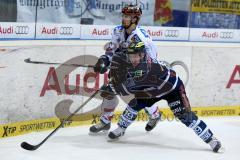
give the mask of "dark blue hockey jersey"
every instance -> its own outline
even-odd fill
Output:
[[[147,61],[139,64],[135,67],[134,67],[130,65],[128,67],[124,68],[124,66],[120,65],[119,68],[122,72],[117,73],[119,74],[123,74],[125,75],[120,75],[126,77],[120,81],[122,82],[118,84],[114,86],[113,85],[114,90],[121,95],[135,94],[136,97],[141,98],[159,98],[169,93],[173,90],[174,90],[177,84],[178,80],[178,76],[177,76],[175,71],[166,66],[164,62],[160,62],[156,60],[149,57],[147,57]],[[127,70],[124,73],[123,70]]]

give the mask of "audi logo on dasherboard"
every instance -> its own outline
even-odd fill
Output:
[[[220,32],[220,38],[227,39],[233,39],[234,33],[232,32]]]
[[[29,32],[29,27],[27,26],[16,26],[15,29],[15,33],[18,34],[28,34]]]
[[[179,30],[166,30],[164,35],[166,36],[164,37],[179,37]]]
[[[73,33],[73,27],[61,27],[60,30],[60,34],[63,35],[72,35]]]

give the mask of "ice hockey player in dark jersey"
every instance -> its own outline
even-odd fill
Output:
[[[204,121],[200,120],[196,114],[191,111],[191,107],[186,94],[184,85],[182,81],[178,76],[175,71],[155,59],[152,58],[146,54],[145,46],[143,42],[138,42],[136,43],[131,43],[127,50],[127,53],[121,54],[114,56],[112,61],[110,73],[111,81],[111,86],[115,93],[119,94],[124,96],[130,94],[134,94],[135,96],[128,104],[125,110],[121,116],[118,124],[118,128],[112,131],[108,135],[110,139],[116,139],[124,135],[126,129],[136,118],[139,111],[145,107],[148,107],[161,100],[166,100],[171,110],[178,119],[185,125],[193,130],[205,143],[209,144],[214,152],[217,152],[223,149],[219,140],[215,138],[212,132],[208,127]]]
[[[139,23],[142,13],[141,8],[135,5],[130,5],[125,6],[122,10],[122,25],[118,26],[113,29],[112,37],[110,42],[106,49],[106,53],[99,58],[94,68],[94,71],[101,74],[105,73],[107,71],[112,59],[112,56],[118,52],[127,48],[129,44],[133,41],[140,41],[144,42],[146,49],[148,55],[153,58],[157,58],[156,48],[152,40],[150,35],[142,28],[138,26],[138,21]],[[117,106],[118,102],[118,97],[113,94],[106,96],[105,92],[112,92],[110,87],[108,85],[102,92],[101,96],[103,97],[103,101],[101,106],[102,108],[102,112],[100,118],[100,122],[90,127],[90,133],[97,133],[102,131],[106,131],[110,129],[111,121],[114,111]],[[146,131],[151,131],[156,125],[160,119],[160,114],[158,111],[157,105],[153,105],[145,108],[147,113],[148,113],[149,119],[145,128]]]

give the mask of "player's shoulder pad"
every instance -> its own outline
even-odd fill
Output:
[[[119,26],[114,27],[113,32],[114,34],[118,33],[123,32],[124,27],[121,25],[117,25]]]
[[[139,34],[133,34],[132,39],[131,37],[131,42],[142,42],[142,39],[137,35]]]
[[[152,40],[151,37],[147,31],[143,28],[138,26],[139,27],[137,27],[135,32],[138,36],[143,42],[150,41]]]

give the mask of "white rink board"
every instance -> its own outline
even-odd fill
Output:
[[[35,37],[35,24],[33,23],[21,23],[5,22],[1,22],[0,25],[0,40],[13,39],[34,39]]]
[[[1,42],[0,53],[0,100],[1,109],[0,114],[0,124],[29,120],[54,117],[55,113],[56,105],[63,100],[72,100],[71,111],[80,105],[87,97],[81,94],[75,95],[65,95],[67,94],[58,95],[56,91],[46,91],[44,95],[40,96],[43,86],[49,71],[50,67],[60,67],[57,65],[51,65],[29,64],[25,63],[23,59],[31,58],[31,60],[51,62],[58,62],[62,63],[72,59],[73,63],[78,63],[73,61],[77,56],[90,55],[98,57],[104,53],[103,46],[108,41],[30,41],[12,42]],[[177,60],[182,61],[186,64],[190,72],[190,78],[186,87],[188,96],[193,107],[224,106],[232,106],[240,104],[240,83],[232,84],[230,88],[226,88],[228,82],[232,74],[235,67],[240,64],[240,46],[237,44],[217,44],[172,42],[155,42],[159,50],[159,59],[172,62]],[[80,76],[80,86],[83,86],[83,79],[86,75],[84,69],[80,68],[73,68],[65,67],[63,71],[70,72],[69,84],[74,86],[78,73]],[[95,99],[87,106],[81,112],[92,109],[100,104],[101,100]],[[82,57],[79,63],[95,64],[96,59],[88,60]],[[185,72],[180,68],[175,68],[179,73],[180,77],[185,78]],[[121,102],[117,110],[122,110],[125,105]],[[163,107],[168,106],[164,101],[158,104]],[[99,79],[101,85],[105,79],[102,75]],[[61,93],[65,92],[65,86],[61,84]],[[93,87],[96,83],[88,83],[89,88]],[[234,78],[240,80],[239,72]],[[63,84],[63,77],[57,78]],[[83,92],[85,94],[91,94]],[[88,71],[92,73],[93,71]]]
[[[234,48],[214,47],[208,48],[210,47],[194,47],[192,57],[192,64],[191,69],[193,73],[191,77],[193,87],[191,87],[191,98],[194,103],[194,105],[199,106],[222,106],[220,105],[227,106],[240,106],[240,69],[235,73],[234,80],[238,81],[238,83],[233,83],[230,88],[227,88],[227,85],[230,79],[236,65],[240,65],[240,52],[239,48]]]
[[[76,24],[61,24],[37,23],[36,28],[36,39],[80,39],[80,26]]]
[[[81,25],[74,23],[35,23],[37,24],[32,23],[6,22],[2,22],[0,25],[0,40],[12,40],[17,39],[22,40],[27,39],[36,40],[47,39],[55,40],[60,39],[64,40],[68,39],[69,40],[75,39],[76,40],[107,40],[111,39],[111,35],[113,30],[117,25],[111,25],[107,24],[103,25]],[[229,42],[240,43],[240,30],[234,29],[214,29],[178,27],[170,27],[148,26],[142,26],[149,34],[153,40],[158,41],[162,40],[167,41],[189,41],[193,42],[197,41],[204,42]]]
[[[215,42],[235,42],[239,43],[240,41],[240,30],[234,29],[221,29],[197,28],[190,28],[189,39],[191,41],[198,41]]]

